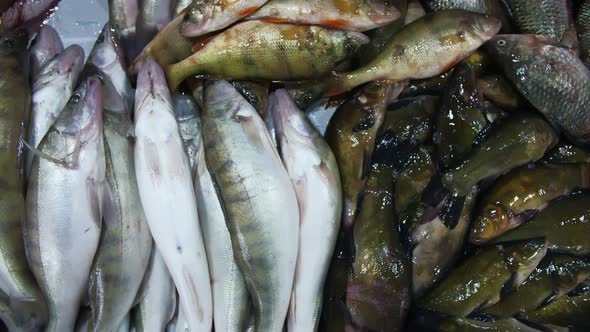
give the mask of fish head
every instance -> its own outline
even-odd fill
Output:
[[[84,51],[79,45],[71,45],[45,65],[44,65],[39,73],[39,78],[34,83],[33,91],[36,87],[45,85],[57,78],[63,78],[69,84],[70,88],[75,82],[83,68],[84,62]]]
[[[163,70],[159,64],[152,60],[147,60],[142,66],[139,72],[137,80],[137,87],[135,97],[135,118],[137,119],[143,110],[149,110],[150,108],[144,106],[148,103],[156,101],[168,105],[172,108],[172,104],[170,92],[168,88]]]
[[[184,94],[175,93],[172,98],[173,106],[175,117],[178,121],[183,121],[192,119],[198,117],[198,106],[196,102],[192,96]]]
[[[31,49],[33,70],[38,71],[44,62],[52,58],[59,53],[63,51],[63,45],[61,39],[55,29],[48,25],[44,25],[35,38],[34,44]]]
[[[110,28],[108,22],[103,28],[97,39],[89,56],[89,60],[101,69],[118,62],[123,67],[125,67],[123,51],[118,33],[114,30]]]
[[[466,12],[462,15],[460,17],[458,21],[458,37],[463,39],[481,42],[485,42],[494,36],[500,31],[502,25],[499,19],[492,16]]]
[[[246,112],[249,116],[253,115],[248,110],[253,110],[257,114],[253,107],[246,100],[234,87],[233,85],[226,81],[206,81],[204,85],[204,100],[205,104],[204,111],[209,117],[222,118],[227,118],[244,117]]]
[[[28,33],[24,30],[16,30],[18,31],[4,32],[0,32],[0,57],[3,57],[15,54],[22,54],[26,52],[28,41]]]
[[[186,9],[180,28],[181,34],[188,37],[196,37],[208,31],[208,26],[215,21],[216,17],[217,7],[225,7],[228,0],[221,0],[219,5],[216,5],[217,1],[214,2],[209,0],[199,0],[197,1],[193,1]]]
[[[280,143],[284,140],[292,142],[310,142],[319,137],[319,135],[315,128],[311,125],[304,114],[299,110],[291,96],[285,89],[278,89],[269,98],[269,105],[273,120],[276,127],[278,141]]]
[[[510,217],[508,212],[505,208],[498,204],[487,204],[482,210],[481,214],[475,221],[470,232],[470,242],[478,244],[480,243],[484,243],[506,232],[509,228],[509,223]]]
[[[364,34],[359,32],[349,31],[340,31],[336,33],[342,34],[342,38],[346,40],[342,44],[344,48],[344,54],[352,55],[363,45],[368,43],[371,40]]]

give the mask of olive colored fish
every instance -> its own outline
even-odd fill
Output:
[[[588,315],[590,308],[590,292],[588,291],[579,294],[573,294],[562,297],[536,310],[527,312],[519,315],[519,318],[538,323],[553,324],[573,327],[571,328],[581,331],[586,331],[590,329],[590,318]]]
[[[366,64],[378,55],[389,41],[405,24],[405,18],[408,7],[408,0],[396,0],[394,1],[388,1],[388,6],[395,8],[399,11],[398,18],[384,25],[367,32],[367,36],[371,39],[358,53],[358,60],[361,65]],[[343,68],[342,70],[347,70],[351,68]]]
[[[534,310],[551,301],[553,301],[565,295],[578,286],[579,283],[590,277],[590,259],[586,258],[580,258],[559,254],[553,254],[549,253],[541,262],[529,277],[525,280],[521,286],[506,296],[498,303],[482,311],[482,313],[501,318],[509,318],[518,314]]]
[[[410,262],[407,254],[401,242],[395,219],[393,193],[393,187],[394,171],[390,164],[388,147],[385,141],[377,147],[373,157],[373,163],[365,186],[360,209],[352,231],[355,256],[348,281],[346,295],[346,304],[350,314],[351,324],[358,330],[383,331],[402,331],[410,303],[410,285],[411,281],[410,270]]]
[[[545,37],[534,35],[499,35],[489,41],[487,48],[500,63],[505,75],[513,82],[520,93],[557,128],[562,130],[573,139],[581,143],[590,141],[590,85],[590,71],[572,51],[559,45]]]
[[[392,85],[371,83],[364,86],[357,91],[350,100],[339,107],[330,120],[326,132],[325,137],[335,156],[339,167],[342,184],[343,204],[342,222],[343,228],[348,229],[353,225],[361,192],[367,179],[370,168],[372,155],[374,149],[377,132],[383,122],[388,101],[392,94]]]
[[[267,113],[269,106],[269,84],[267,83],[248,81],[233,81],[229,83],[231,83],[240,93],[257,111],[262,117]]]
[[[108,0],[109,16],[109,25],[116,33],[121,35],[122,45],[126,59],[126,61],[130,61],[136,57],[138,51],[136,48],[136,25],[139,12],[139,0]]]
[[[518,288],[534,270],[546,253],[547,247],[544,241],[537,239],[532,241],[508,244],[501,246],[492,246],[469,258],[456,268],[434,288],[427,293],[416,303],[419,307],[458,317],[466,317],[475,310],[484,309],[500,301],[502,293]]]
[[[421,0],[407,0],[407,7],[406,14],[404,20],[404,25],[406,25],[425,15],[426,14],[425,10],[420,1]]]
[[[448,83],[446,90],[441,99],[441,107],[437,117],[436,127],[436,131],[433,135],[433,141],[436,148],[437,155],[444,168],[453,167],[462,162],[472,149],[473,143],[477,136],[488,124],[482,111],[483,96],[477,87],[475,73],[469,66],[462,65],[455,67],[452,77]]]
[[[143,49],[143,47],[149,43],[159,30],[168,24],[172,18],[171,15],[171,0],[141,0],[140,2],[139,11],[136,23],[136,45],[137,49]]]
[[[587,0],[582,2],[578,10],[576,17],[576,28],[579,40],[580,55],[580,59],[588,66],[590,65],[590,1]]]
[[[375,0],[355,0],[347,1],[331,0],[327,1],[309,0],[270,0],[261,8],[248,17],[248,19],[259,20],[263,20],[274,22],[317,25],[321,25],[337,29],[357,31],[365,31],[380,27],[400,18],[400,10],[395,5],[393,1]]]
[[[541,166],[532,168],[525,167],[514,170],[499,178],[480,201],[481,208],[477,213],[477,218],[474,222],[469,236],[470,242],[476,244],[483,244],[528,221],[533,215],[547,207],[552,199],[568,194],[577,188],[590,188],[590,165],[586,164],[569,165]]]
[[[561,140],[555,147],[547,152],[544,158],[544,160],[550,163],[560,164],[579,163],[590,163],[590,153],[585,150],[566,141]]]
[[[63,51],[64,47],[60,37],[55,29],[48,25],[44,25],[36,36],[33,44],[30,49],[31,67],[31,71],[34,82],[41,68],[46,63],[55,56]]]
[[[365,65],[350,72],[336,73],[328,80],[327,95],[333,95],[347,91],[366,82],[377,80],[387,80],[396,82],[411,79],[419,79],[435,76],[444,72],[460,61],[497,33],[501,26],[500,22],[495,18],[465,11],[457,10],[451,10],[427,14],[404,27],[388,42],[379,55]]]
[[[234,26],[212,38],[206,45],[191,56],[180,62],[165,67],[170,89],[175,90],[182,81],[192,75],[199,75],[215,78],[221,77],[238,80],[303,80],[321,77],[350,56],[355,50],[368,41],[367,37],[360,32],[332,30],[317,26],[264,23],[260,21],[248,21]]]
[[[545,238],[549,249],[558,252],[568,253],[578,255],[588,255],[590,252],[590,240],[586,235],[590,230],[590,195],[584,194],[578,194],[562,199],[551,204],[530,221],[496,239],[494,242],[501,242],[528,239],[539,237]]]
[[[207,165],[219,191],[221,201],[225,208],[227,224],[230,231],[234,256],[244,276],[254,309],[256,331],[278,331],[282,330],[289,305],[297,257],[299,225],[299,214],[297,200],[293,186],[260,116],[231,85],[225,81],[211,82],[205,90],[205,106],[203,116],[203,135]]]
[[[101,229],[101,215],[100,206],[105,184],[105,159],[102,126],[102,101],[101,84],[99,78],[89,78],[78,88],[39,145],[32,164],[26,200],[27,220],[25,231],[25,239],[30,266],[48,302],[50,318],[47,331],[71,331],[74,327],[79,307],[87,289],[88,279],[99,240]]]
[[[190,330],[200,331],[212,329],[213,308],[208,265],[199,219],[190,166],[173,112],[171,98],[161,67],[153,61],[148,61],[140,71],[137,84],[135,110],[135,126],[136,142],[134,151],[135,159],[135,168],[140,198],[151,234],[168,268],[178,290],[180,306]]]
[[[326,142],[308,120],[306,115],[297,108],[286,90],[278,89],[271,97],[269,114],[271,112],[275,124],[279,151],[288,174],[294,187],[299,205],[299,249],[287,325],[289,331],[317,331],[322,304],[324,283],[332,257],[341,220],[342,206],[342,197],[339,171],[334,154]]]
[[[557,141],[557,137],[552,127],[539,116],[527,113],[513,115],[493,128],[489,134],[489,138],[474,148],[463,163],[445,173],[442,180],[444,185],[450,190],[459,195],[465,195],[479,181],[503,174],[515,167],[540,159],[548,148],[552,147]]]
[[[196,165],[198,151],[200,148],[201,132],[198,111],[198,107],[193,97],[189,95],[181,94],[174,94],[172,97],[172,101],[175,118],[176,118],[181,138],[190,164],[193,180],[195,179]]]
[[[410,331],[433,332],[479,332],[483,331],[490,332],[540,332],[540,330],[527,325],[514,318],[493,320],[489,319],[483,320],[469,319],[471,318],[450,317],[437,313],[422,311],[417,317],[413,317],[408,328]]]
[[[513,85],[502,75],[489,75],[484,77],[478,78],[477,86],[485,98],[505,110],[516,111],[527,106],[526,100],[521,96]]]
[[[192,2],[192,0],[173,0],[170,3],[171,8],[170,10],[172,18],[176,17],[182,13]]]
[[[571,9],[571,3],[567,0],[503,0],[508,7],[512,18],[519,33],[526,34],[534,34],[546,36],[556,41],[561,42],[568,47],[576,50],[578,46],[578,41]]]
[[[225,28],[231,25],[235,22],[250,15],[264,5],[269,0],[194,0],[187,8],[180,30],[181,34],[188,37],[196,37]]]
[[[176,310],[176,293],[174,284],[167,267],[163,259],[156,246],[153,244],[150,258],[138,295],[139,302],[133,309],[131,313],[137,332],[160,332],[165,330],[168,324],[172,319]]]
[[[427,147],[422,146],[410,156],[407,167],[396,177],[394,187],[395,197],[394,195],[396,212],[402,222],[405,215],[405,211],[415,203],[421,200],[422,193],[429,183],[431,178],[436,172],[435,164],[431,156],[432,151]]]
[[[427,10],[432,11],[439,11],[455,9],[465,10],[467,11],[494,16],[502,22],[502,26],[504,30],[508,29],[510,26],[510,21],[506,12],[506,8],[501,0],[425,0],[423,2]]]

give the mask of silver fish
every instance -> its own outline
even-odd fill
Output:
[[[35,38],[35,41],[30,51],[31,65],[32,76],[35,81],[37,74],[41,68],[46,63],[52,58],[63,51],[64,47],[60,37],[55,29],[49,25],[44,25]]]
[[[139,10],[138,0],[108,0],[109,16],[109,26],[114,29],[115,32],[121,35],[122,43],[127,62],[133,60],[139,51],[136,47],[136,42],[135,38],[136,34],[136,26]]]
[[[137,49],[140,50],[151,41],[158,31],[171,21],[171,0],[141,0],[141,4],[138,17],[136,29],[137,35]]]

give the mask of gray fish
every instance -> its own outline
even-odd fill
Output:
[[[138,50],[142,49],[150,42],[157,32],[170,22],[171,18],[171,0],[141,0],[140,8],[136,24],[136,31],[137,35],[136,40],[136,46]]]
[[[49,25],[44,25],[35,38],[34,43],[30,50],[31,64],[31,69],[33,80],[34,80],[42,66],[52,58],[63,51],[64,49],[61,39],[55,29]]]
[[[171,5],[170,9],[172,17],[175,17],[179,15],[191,4],[192,0],[174,0],[169,4]]]
[[[121,35],[123,47],[127,62],[133,60],[139,51],[136,47],[136,42],[135,38],[136,34],[136,26],[139,10],[139,0],[108,0],[109,16],[109,26],[117,33]]]

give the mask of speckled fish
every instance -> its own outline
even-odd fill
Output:
[[[482,244],[526,222],[538,212],[546,208],[552,199],[565,195],[577,188],[590,188],[590,165],[586,164],[569,165],[541,166],[533,168],[519,168],[499,178],[480,201],[481,208],[470,232],[470,242],[477,244]]]
[[[156,246],[153,244],[149,262],[138,294],[139,302],[132,311],[132,315],[135,326],[137,332],[159,332],[164,331],[174,315],[176,308],[176,293],[174,284],[167,267],[163,259]]]
[[[225,332],[236,331],[245,331],[250,319],[250,305],[246,283],[234,256],[230,232],[226,223],[226,216],[216,189],[215,184],[207,167],[200,123],[198,117],[195,122],[195,130],[198,135],[195,142],[196,154],[196,176],[194,182],[200,220],[209,262],[209,268],[213,298],[214,327],[216,331]]]
[[[377,132],[383,121],[388,101],[392,93],[391,85],[373,84],[368,84],[357,91],[350,100],[338,108],[330,120],[326,132],[325,137],[335,156],[339,166],[342,185],[343,203],[342,224],[344,229],[350,229],[354,222],[359,199],[370,169],[372,154],[374,149]]]
[[[21,126],[29,111],[31,100],[30,90],[27,75],[28,66],[27,41],[27,34],[22,31],[8,33],[0,33],[0,99],[0,171],[0,216],[2,216],[2,230],[0,234],[0,288],[4,294],[15,302],[20,301],[26,301],[27,311],[37,313],[29,320],[21,321],[18,317],[18,311],[14,315],[14,326],[21,330],[34,329],[45,323],[46,315],[43,298],[27,265],[27,258],[25,254],[25,247],[22,237],[22,229],[25,218],[25,205],[23,189],[22,156],[22,148],[20,141],[24,133]],[[3,319],[14,314],[8,312],[0,314]]]
[[[11,7],[0,15],[0,31],[9,31],[18,28],[30,28],[35,31],[41,27],[43,19],[50,15],[54,7],[58,4],[59,0],[20,0],[14,2]]]
[[[588,255],[590,252],[590,240],[586,235],[590,230],[590,195],[584,194],[578,194],[562,199],[551,204],[531,220],[496,239],[494,242],[501,242],[528,239],[538,237],[545,238],[549,248],[554,251],[568,253],[578,255]]]
[[[504,110],[515,111],[525,108],[527,104],[523,97],[518,92],[514,86],[502,75],[490,75],[478,78],[477,86],[485,98]]]
[[[482,180],[503,174],[515,167],[540,159],[548,149],[557,143],[557,135],[551,126],[539,116],[527,113],[523,114],[513,115],[492,129],[487,140],[475,147],[463,163],[445,173],[442,180],[447,189],[460,195],[464,195],[476,184]]]
[[[170,10],[171,0],[141,0],[141,6],[140,4],[136,25],[136,36],[137,49],[143,49],[143,47],[149,43],[159,30],[168,24],[172,18]]]
[[[534,34],[546,36],[554,40],[562,43],[566,46],[573,49],[577,49],[578,43],[570,1],[566,0],[503,0],[508,7],[513,21],[518,32],[524,34]]]
[[[231,25],[235,22],[243,18],[248,16],[257,10],[269,0],[194,0],[187,8],[180,30],[181,34],[188,37],[196,37],[225,28]]]
[[[170,10],[172,18],[176,17],[182,13],[192,2],[192,0],[172,0],[170,4],[171,5]]]
[[[278,331],[282,330],[289,305],[297,257],[299,225],[299,214],[297,200],[293,186],[261,118],[253,107],[226,81],[211,82],[205,90],[205,106],[202,118],[205,155],[208,167],[219,191],[221,203],[225,206],[227,224],[230,231],[234,256],[243,275],[253,304],[256,331]]]
[[[590,163],[590,153],[585,150],[566,141],[562,140],[552,149],[545,154],[544,160],[550,163],[558,164],[581,163]]]
[[[573,139],[581,143],[590,141],[590,77],[590,71],[571,50],[557,45],[546,37],[534,35],[499,35],[489,41],[487,48],[500,63],[505,75],[513,82],[521,94],[557,128],[562,130]]]
[[[136,26],[139,10],[139,0],[108,0],[109,16],[109,25],[115,32],[121,36],[123,50],[127,61],[131,61],[136,55],[138,51],[136,48]]]
[[[295,1],[283,0],[270,0],[261,8],[248,17],[247,19],[262,20],[279,23],[286,23],[320,25],[331,27],[337,29],[357,31],[364,31],[373,29],[387,24],[399,18],[400,18],[400,10],[392,2],[381,0],[353,0],[349,1],[331,0],[327,1],[309,0],[299,0]]]
[[[170,89],[174,91],[182,81],[192,75],[198,75],[216,78],[220,77],[237,80],[301,80],[318,78],[325,74],[350,56],[355,50],[368,41],[367,37],[360,32],[333,30],[316,26],[264,23],[260,21],[248,21],[234,26],[214,37],[205,46],[183,61],[165,67]]]
[[[460,61],[497,33],[501,26],[500,21],[495,18],[465,11],[455,10],[451,10],[428,14],[410,23],[397,33],[386,45],[380,54],[368,63],[351,72],[335,73],[333,77],[328,80],[327,95],[333,95],[347,91],[364,83],[375,80],[387,80],[396,82],[408,79],[417,79],[435,76],[444,72]]]
[[[168,268],[178,290],[181,307],[191,330],[210,330],[212,326],[212,299],[207,260],[199,220],[189,161],[184,151],[183,144],[173,112],[170,93],[167,89],[162,69],[154,61],[148,61],[139,73],[135,101],[135,132],[136,136],[135,157],[135,167],[140,197],[152,236]]]
[[[32,90],[32,102],[31,113],[28,124],[26,141],[33,149],[37,148],[40,142],[65,106],[72,94],[75,87],[76,82],[84,64],[84,51],[79,45],[72,45],[41,68],[33,81]],[[34,153],[29,150],[26,154],[26,174],[28,175],[30,170]]]
[[[63,51],[64,49],[61,39],[56,30],[49,25],[44,25],[36,36],[33,44],[30,49],[31,67],[31,72],[34,81],[42,66],[55,56]]]
[[[590,65],[590,1],[586,0],[580,6],[577,13],[576,18],[576,28],[579,40],[580,55],[580,59],[588,66]]]
[[[347,285],[346,298],[346,305],[349,311],[352,326],[357,327],[361,330],[380,331],[402,331],[410,303],[410,285],[411,281],[410,270],[410,263],[405,249],[402,245],[395,220],[393,197],[393,181],[394,171],[389,162],[389,153],[387,143],[378,144],[374,154],[373,161],[363,194],[362,203],[352,231],[355,256]]]
[[[201,132],[198,111],[198,107],[193,97],[189,95],[176,93],[172,97],[173,111],[178,124],[180,134],[189,162],[193,179],[195,178],[197,153],[200,148]]]
[[[418,307],[436,311],[452,316],[465,317],[475,310],[484,309],[500,301],[502,293],[518,288],[534,270],[546,253],[547,247],[544,241],[537,239],[532,241],[514,243],[501,246],[492,246],[469,258],[449,273],[440,283],[417,302]]]
[[[529,277],[524,281],[522,285],[512,292],[503,297],[501,301],[481,312],[485,314],[500,318],[509,318],[517,315],[521,313],[534,310],[565,295],[578,286],[581,282],[590,277],[590,259],[586,258],[579,258],[561,254],[549,253],[541,262]]]
[[[590,320],[588,314],[590,307],[590,291],[587,290],[581,293],[568,294],[536,310],[527,312],[520,315],[518,317],[532,322],[548,324],[554,324],[564,326],[568,326],[580,331],[587,331],[590,327]]]
[[[282,89],[274,92],[270,99],[270,111],[275,122],[279,151],[288,174],[293,184],[299,205],[299,249],[289,312],[287,322],[288,331],[317,331],[322,304],[323,287],[332,256],[339,228],[342,209],[342,198],[339,172],[335,157],[328,145],[309,121],[304,113],[297,108],[286,90]]]
[[[27,220],[25,231],[25,239],[30,266],[48,301],[50,318],[47,331],[71,331],[74,327],[79,307],[87,289],[88,278],[99,240],[101,229],[101,217],[100,204],[105,184],[105,159],[102,126],[102,102],[101,83],[98,78],[89,78],[78,88],[39,145],[32,164],[26,200]]]

